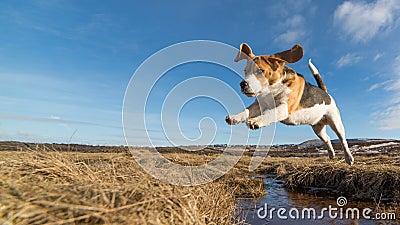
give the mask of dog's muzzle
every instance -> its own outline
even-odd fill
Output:
[[[246,95],[250,97],[254,96],[254,94],[253,90],[249,87],[248,83],[244,80],[241,83],[240,81],[241,92]]]
[[[247,88],[248,87],[248,83],[244,80],[241,82],[240,83],[241,90],[243,90]]]

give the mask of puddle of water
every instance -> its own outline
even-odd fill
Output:
[[[327,224],[338,225],[371,225],[382,224],[381,221],[376,221],[364,218],[362,214],[363,210],[367,208],[374,209],[375,205],[366,203],[348,202],[343,206],[339,206],[336,199],[325,197],[320,197],[310,194],[295,192],[290,192],[285,189],[283,181],[273,179],[272,175],[263,178],[266,185],[266,195],[262,198],[257,200],[251,199],[241,199],[237,201],[238,206],[244,209],[243,214],[247,223],[254,225],[262,225],[266,224],[273,225],[293,225],[297,224],[308,225],[323,225]],[[359,211],[359,219],[353,219],[350,210],[346,219],[346,210],[349,208],[357,208]],[[316,219],[313,219],[313,211],[309,219],[310,212],[305,210],[303,217],[302,210],[313,208],[315,211]],[[329,207],[338,209],[332,209],[330,216],[329,212]],[[281,207],[281,212],[278,217],[278,211]],[[320,189],[319,192],[324,192],[324,189]],[[398,224],[385,221],[389,224]],[[272,207],[276,209],[271,211]],[[368,214],[373,216],[373,213]]]

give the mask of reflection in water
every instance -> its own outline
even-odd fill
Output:
[[[323,225],[327,224],[338,225],[370,225],[381,224],[378,222],[362,218],[362,210],[366,208],[374,209],[373,204],[357,203],[353,203],[349,202],[343,207],[338,206],[336,199],[326,197],[319,197],[309,194],[294,192],[288,192],[284,187],[283,181],[275,180],[270,176],[264,178],[266,186],[266,195],[262,198],[257,200],[251,199],[240,199],[237,204],[241,207],[245,209],[243,213],[246,218],[246,222],[255,225],[261,225],[265,224],[274,225],[296,225],[294,224],[311,225],[319,224]],[[346,219],[346,208],[358,208],[360,212],[359,220],[350,218],[352,214]],[[308,212],[305,212],[304,217],[302,217],[302,209],[311,208],[315,209],[316,215],[316,219],[308,218]],[[322,211],[325,208],[329,209],[329,205],[332,208],[338,208],[330,216],[328,210]],[[278,208],[284,208],[280,215],[288,217],[286,219],[282,219],[278,217]],[[292,219],[290,215],[296,216],[296,211],[299,211],[299,219]],[[271,213],[271,208],[275,208]],[[291,215],[288,213],[292,209]],[[267,205],[267,211],[264,210]],[[343,213],[339,213],[341,209]],[[339,217],[343,214],[342,218]]]

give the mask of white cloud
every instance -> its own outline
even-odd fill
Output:
[[[378,53],[374,56],[373,61],[375,62],[381,58],[384,54],[382,53]]]
[[[372,115],[377,118],[378,129],[383,130],[391,130],[400,129],[400,104],[397,104],[386,108],[385,110],[376,112]]]
[[[368,91],[372,91],[376,89],[377,89],[382,86],[382,83],[377,83],[373,85],[368,89]]]
[[[394,59],[393,67],[393,71],[394,79],[390,80],[388,85],[384,88],[387,90],[390,91],[397,91],[400,95],[400,55]]]
[[[284,32],[279,35],[274,39],[274,43],[276,44],[287,45],[291,45],[299,42],[306,36],[305,21],[304,17],[298,14],[296,15],[290,16],[290,17],[281,23],[280,22],[279,27],[285,30]]]
[[[60,120],[62,119],[58,116],[51,115],[50,118],[50,119],[55,120]]]
[[[49,118],[30,116],[22,115],[8,114],[4,113],[0,113],[0,119],[10,120],[23,121],[39,122],[52,123],[53,123],[74,124],[92,126],[102,127],[120,129],[122,128],[119,126],[110,125],[97,123],[85,121],[70,120],[66,120],[58,118],[55,118],[52,116]]]
[[[339,58],[336,63],[337,67],[340,68],[346,66],[352,65],[358,63],[362,58],[362,57],[354,53],[347,53],[347,54]]]
[[[35,143],[42,142],[43,139],[44,141],[44,136],[36,134],[32,132],[21,130],[19,130],[15,132],[0,132],[0,140],[3,141],[22,141]]]
[[[290,30],[283,33],[279,35],[279,36],[275,38],[274,42],[278,43],[282,43],[286,45],[294,44],[301,41],[298,41],[303,37],[305,36],[305,32],[300,30]]]
[[[391,130],[400,129],[400,55],[394,59],[392,71],[393,71],[391,75],[393,79],[383,82],[381,86],[382,86],[384,90],[388,92],[391,98],[386,99],[385,103],[380,105],[382,109],[372,114],[376,119],[374,122],[377,124],[379,129],[384,130]]]
[[[353,2],[347,1],[338,6],[334,13],[334,24],[342,30],[344,34],[349,35],[355,42],[366,42],[370,40],[380,33],[389,31],[396,26],[396,20],[399,16],[400,12],[400,1],[396,0],[376,0],[375,2],[369,3],[363,1],[357,2]]]
[[[286,27],[291,27],[295,28],[293,27],[303,26],[305,22],[305,20],[303,16],[299,15],[295,15],[293,16],[292,16],[285,20],[282,25]]]

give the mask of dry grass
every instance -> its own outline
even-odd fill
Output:
[[[251,157],[247,155],[243,156],[240,162],[227,174],[214,182],[194,187],[180,187],[167,184],[151,177],[140,168],[131,155],[123,151],[119,153],[96,153],[58,152],[41,147],[31,151],[0,151],[0,224],[236,224],[242,222],[240,211],[235,204],[236,197],[261,197],[265,192],[262,180],[253,179],[254,175],[247,170]],[[356,156],[356,164],[350,167],[342,161],[336,160],[331,161],[324,157],[307,158],[267,157],[256,172],[260,174],[276,174],[277,177],[286,181],[286,186],[290,189],[313,187],[333,188],[352,200],[368,200],[378,202],[386,198],[400,203],[400,157],[378,156]],[[171,151],[162,154],[169,159],[184,165],[197,165],[213,160],[218,153],[212,154],[175,153]],[[396,205],[388,206],[379,204],[380,209],[389,209],[398,213],[399,209]]]
[[[363,200],[379,202],[381,200],[389,200],[393,202],[400,202],[400,157],[378,156],[369,157],[365,156],[358,156],[355,165],[349,166],[341,161],[336,160],[330,161],[326,157],[310,158],[271,158],[263,164],[259,171],[262,173],[273,173],[285,181],[286,187],[292,190],[302,188],[313,187],[330,188],[339,192],[349,198],[355,200]]]
[[[375,203],[375,212],[393,212],[400,216],[400,156],[374,155],[376,156],[363,156],[355,155],[356,163],[352,166],[348,165],[341,160],[328,160],[327,157],[305,158],[284,158],[276,157],[268,158],[258,169],[257,173],[268,174],[275,174],[278,179],[284,179],[286,188],[293,191],[304,190],[311,187],[324,188],[328,188],[335,191],[329,193],[325,192],[325,194],[330,194],[334,197],[345,196],[351,201],[366,201]],[[400,219],[396,217],[396,223]]]
[[[71,153],[39,150],[27,152],[0,152],[0,224],[74,224],[78,223],[97,224],[227,224],[240,223],[240,213],[235,205],[235,196],[247,196],[256,197],[264,194],[264,187],[261,181],[255,181],[247,175],[237,176],[238,169],[233,171],[212,183],[195,187],[180,187],[163,183],[151,177],[141,170],[132,157],[124,153]],[[182,155],[183,158],[193,160],[193,153],[190,157]]]

